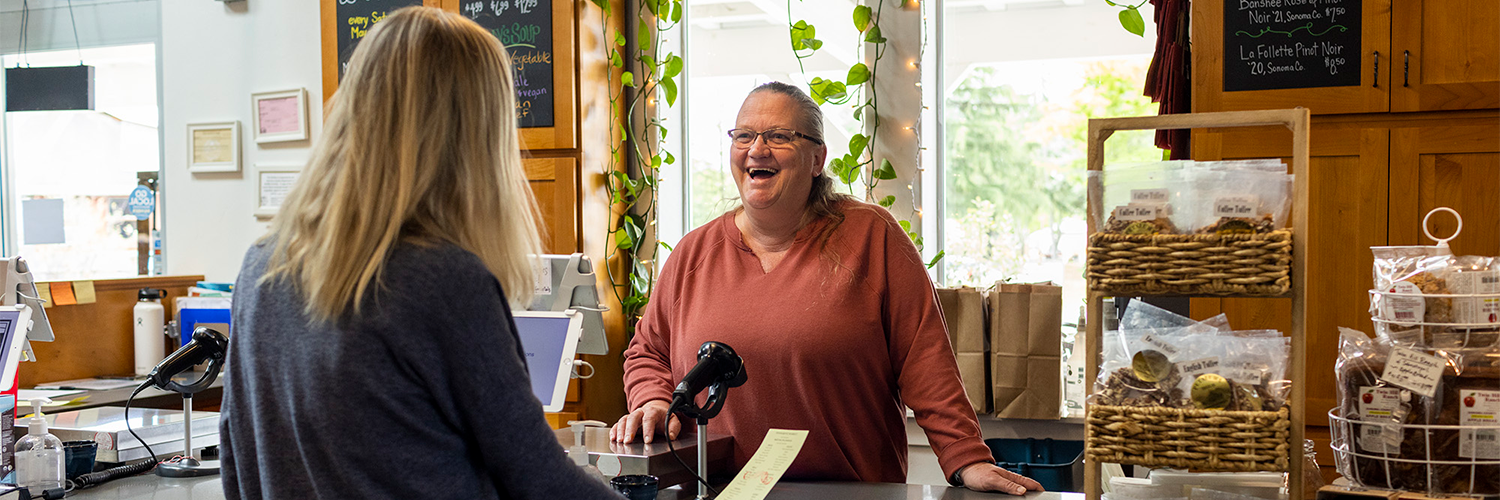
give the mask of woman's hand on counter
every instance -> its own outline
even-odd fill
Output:
[[[662,432],[670,441],[678,436],[681,426],[679,419],[674,415],[667,413],[670,407],[668,402],[663,400],[654,400],[644,404],[632,412],[620,418],[610,431],[610,437],[613,442],[631,443],[638,433],[642,435],[644,443],[652,443],[655,435]]]
[[[1043,487],[1037,481],[989,463],[976,463],[962,469],[960,473],[964,487],[977,491],[991,491],[1008,493],[1014,495],[1023,495],[1029,492],[1038,492],[1043,491]]]

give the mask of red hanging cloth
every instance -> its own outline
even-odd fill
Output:
[[[1191,67],[1189,23],[1190,0],[1149,0],[1153,6],[1157,37],[1154,55],[1148,71],[1143,93],[1159,104],[1159,115],[1191,113]],[[1170,159],[1190,159],[1190,129],[1175,130],[1157,130],[1155,138],[1156,146],[1170,151]]]

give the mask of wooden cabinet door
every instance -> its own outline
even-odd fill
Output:
[[[569,254],[580,251],[578,240],[579,236],[578,187],[577,177],[578,161],[573,157],[543,158],[524,158],[527,179],[539,208],[543,251],[553,254]]]
[[[1487,109],[1500,107],[1500,3],[1495,0],[1395,0],[1392,30],[1392,111]]]
[[[1308,380],[1306,421],[1310,425],[1327,425],[1327,411],[1335,405],[1337,395],[1332,381],[1337,357],[1339,325],[1373,332],[1368,312],[1368,294],[1373,259],[1369,247],[1387,244],[1388,129],[1313,125],[1311,132],[1311,156],[1308,174],[1310,185],[1309,227],[1300,232],[1306,241],[1296,241],[1294,251],[1308,252],[1306,293],[1308,320],[1305,326]],[[1194,131],[1194,152],[1199,160],[1279,158],[1290,164],[1291,139],[1286,130],[1265,128],[1241,132]],[[1224,312],[1235,329],[1274,329],[1291,332],[1291,299],[1192,299],[1193,316],[1200,319]]]
[[[1492,116],[1463,120],[1449,120],[1442,126],[1392,129],[1390,201],[1390,245],[1430,245],[1434,243],[1423,234],[1421,223],[1426,213],[1436,207],[1449,207],[1459,212],[1463,218],[1462,233],[1450,243],[1454,255],[1500,256],[1500,138],[1500,120]],[[1431,230],[1435,236],[1446,237],[1453,233],[1456,224],[1450,215],[1440,214],[1433,217]]]
[[[1391,57],[1390,52],[1391,0],[1342,0],[1360,5],[1361,48],[1349,47],[1332,56],[1345,60],[1339,70],[1359,73],[1359,85],[1351,86],[1225,91],[1225,65],[1248,65],[1260,62],[1231,50],[1226,50],[1225,8],[1232,9],[1231,16],[1242,13],[1236,0],[1206,0],[1192,3],[1191,35],[1192,49],[1193,112],[1204,112],[1307,107],[1315,114],[1386,112],[1390,110]],[[1328,16],[1318,19],[1317,29],[1325,30],[1331,27]],[[1285,9],[1267,8],[1256,10],[1261,15],[1272,15]],[[1269,45],[1277,45],[1274,40],[1279,35],[1272,33],[1264,35]],[[1335,2],[1327,2],[1320,9],[1335,7]],[[1478,2],[1495,0],[1472,0]]]

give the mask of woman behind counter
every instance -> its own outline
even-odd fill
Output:
[[[769,428],[808,429],[806,444],[785,476],[792,479],[895,482],[906,481],[905,406],[913,409],[950,481],[973,489],[1021,494],[1042,489],[1039,483],[995,466],[961,383],[932,285],[916,247],[887,211],[834,192],[831,178],[823,172],[822,114],[815,102],[795,86],[771,82],[754,89],[742,104],[731,136],[731,172],[740,193],[741,206],[684,236],[670,257],[625,357],[625,386],[631,411],[612,428],[611,438],[630,443],[640,431],[648,443],[659,432],[675,438],[681,423],[666,414],[674,385],[695,365],[698,346],[709,340],[726,342],[743,358],[750,381],[731,392],[722,414],[710,423],[710,431],[734,436],[736,466],[746,464]]]
[[[494,37],[462,16],[419,7],[398,10],[374,27],[357,48],[329,108],[322,135],[299,182],[273,222],[271,232],[247,252],[233,303],[234,325],[220,430],[226,498],[434,498],[619,499],[567,460],[533,395],[506,298],[523,304],[532,289],[529,257],[537,248],[532,199],[520,163],[509,58]]]

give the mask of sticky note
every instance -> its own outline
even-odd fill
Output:
[[[79,304],[90,304],[97,302],[95,292],[93,281],[75,281],[71,283],[76,302]]]
[[[809,431],[799,430],[769,429],[762,443],[749,461],[717,498],[719,500],[763,500],[796,458],[804,444]]]
[[[55,305],[71,305],[76,304],[72,284],[71,282],[53,282],[48,284],[51,290],[51,294]]]
[[[39,297],[43,302],[43,307],[52,307],[53,305],[50,287],[47,283],[37,283],[36,287]]]

